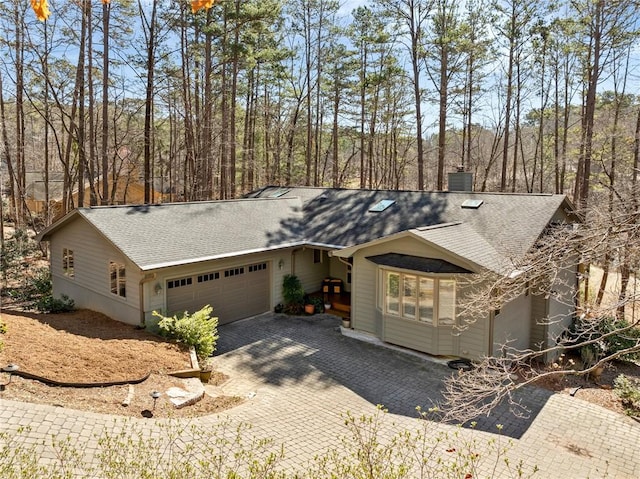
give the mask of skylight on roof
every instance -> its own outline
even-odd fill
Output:
[[[278,198],[290,191],[290,188],[279,188],[274,192],[267,196],[270,198]]]
[[[479,199],[468,199],[463,202],[461,206],[462,208],[473,209],[477,209],[483,204],[483,200]]]
[[[381,212],[385,210],[393,204],[395,203],[395,200],[388,199],[384,199],[375,204],[375,205],[368,210],[370,212]]]

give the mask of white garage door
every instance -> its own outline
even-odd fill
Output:
[[[265,312],[270,309],[270,304],[268,262],[239,266],[222,270],[217,270],[197,275],[174,279],[166,281],[167,301],[167,309],[171,314],[184,311],[195,312],[208,303],[214,308],[213,315],[219,317],[219,324],[224,324]]]

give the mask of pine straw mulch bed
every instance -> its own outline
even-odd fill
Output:
[[[627,414],[620,398],[614,390],[614,381],[619,375],[623,374],[631,379],[640,380],[640,366],[632,362],[615,360],[606,365],[600,376],[596,378],[590,376],[574,374],[546,377],[536,381],[534,385],[556,392],[571,394],[577,398],[603,407],[621,414]],[[576,370],[581,368],[579,357],[573,357]],[[553,365],[549,365],[546,369],[541,367],[540,372],[547,370],[553,370]]]
[[[190,356],[187,349],[143,330],[114,320],[102,314],[86,310],[80,310],[69,313],[59,314],[41,314],[18,311],[2,311],[0,318],[8,330],[0,336],[5,345],[0,354],[0,368],[11,362],[19,365],[20,370],[60,382],[71,383],[83,383],[129,381],[149,376],[146,380],[133,386],[134,394],[129,407],[121,405],[129,393],[129,385],[87,388],[56,387],[13,375],[11,382],[0,394],[0,398],[36,403],[48,404],[103,413],[139,417],[142,411],[153,407],[152,391],[162,392],[153,412],[155,417],[189,417],[219,412],[243,402],[241,398],[224,396],[212,397],[206,394],[203,399],[194,405],[177,410],[164,393],[171,387],[184,387],[181,379],[170,376],[169,372],[190,368]],[[214,371],[210,384],[219,385],[228,379],[225,375]],[[0,385],[8,382],[8,375],[4,372],[0,377]]]

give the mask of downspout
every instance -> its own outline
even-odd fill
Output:
[[[347,266],[347,275],[348,275],[350,271],[352,274],[352,269],[353,265],[347,260],[339,256],[337,257],[339,261]],[[351,291],[351,283],[349,286],[349,291]],[[345,282],[345,292],[346,290],[346,280]],[[353,282],[353,276],[351,279],[351,282]],[[345,278],[348,279],[348,278],[349,277]]]
[[[487,357],[492,357],[493,355],[494,331],[495,321],[495,310],[491,310],[489,314],[489,344]]]
[[[156,273],[146,273],[142,278],[139,283],[139,301],[140,327],[144,328],[146,325],[146,321],[144,307],[144,284],[148,282],[152,281],[156,279]]]
[[[291,251],[291,275],[295,275],[295,265],[296,267],[295,260],[295,256],[298,251],[304,250],[304,248],[296,248]]]
[[[338,260],[344,264],[350,269],[352,268],[352,264],[343,258],[339,256],[337,256]]]

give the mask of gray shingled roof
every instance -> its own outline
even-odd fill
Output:
[[[416,271],[420,271],[428,273],[434,273],[457,274],[470,273],[470,271],[444,260],[438,259],[421,257],[412,255],[392,253],[365,257],[368,260],[379,265],[396,267]]]
[[[300,200],[293,198],[262,200],[239,200],[131,206],[80,208],[71,213],[69,221],[73,215],[81,215],[118,249],[143,270],[220,258],[279,248],[297,242],[300,234],[296,230],[300,216]],[[56,228],[57,224],[41,234],[44,241]]]
[[[296,245],[309,244],[338,249],[365,243],[402,232],[409,232],[480,265],[496,270],[503,259],[526,252],[532,245],[560,208],[570,207],[563,195],[516,195],[481,193],[389,191],[316,188],[287,188],[269,187],[249,194],[247,199],[173,204],[83,208],[76,210],[40,234],[43,240],[77,215],[87,220],[109,241],[143,270],[232,256]],[[395,200],[391,206],[380,212],[369,212],[370,208],[382,199]],[[482,199],[483,203],[477,210],[460,207],[466,199]],[[284,193],[277,198],[272,197],[275,192]],[[442,228],[428,228],[438,225]]]
[[[303,201],[305,224],[304,234],[307,241],[347,247],[364,243],[403,231],[448,223],[461,223],[468,226],[502,256],[517,257],[527,252],[532,246],[560,208],[571,208],[564,195],[538,194],[514,194],[463,192],[432,192],[311,188],[291,188],[281,198],[297,196]],[[370,208],[383,199],[390,199],[396,202],[382,212],[369,212]],[[254,198],[269,197],[279,187],[269,187],[249,195]],[[483,201],[482,205],[476,209],[461,207],[464,202],[471,199]],[[441,239],[441,246],[450,249],[456,245],[458,235],[451,235],[449,244]]]
[[[476,264],[495,272],[500,272],[509,271],[514,268],[507,255],[498,253],[495,248],[469,225],[464,223],[453,223],[449,224],[418,228],[410,231],[414,235],[456,255],[469,260]]]

